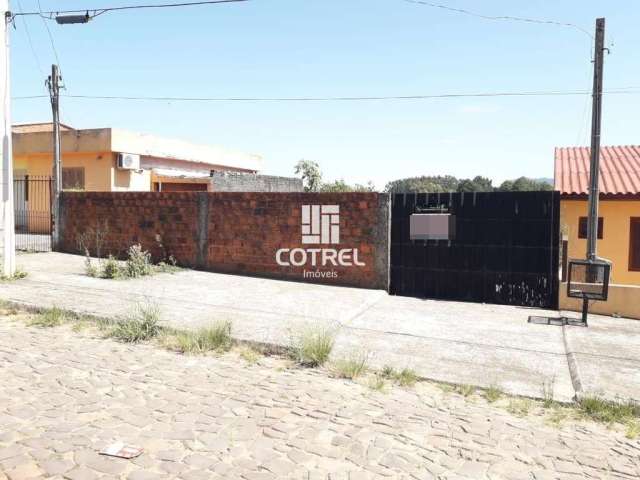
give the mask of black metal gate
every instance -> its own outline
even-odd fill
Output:
[[[26,176],[14,179],[14,208],[16,239],[16,249],[28,251],[51,251],[51,228],[52,224],[51,203],[52,182],[51,177],[43,176]]]
[[[392,194],[391,271],[391,294],[429,298],[549,308],[558,308],[560,226],[559,215],[560,197],[558,192],[500,192],[470,193],[413,194]],[[411,240],[409,231],[410,215],[427,209],[443,209],[455,216],[456,236],[451,240]]]

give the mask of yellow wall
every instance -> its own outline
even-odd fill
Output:
[[[70,167],[85,167],[85,190],[90,191],[109,191],[111,188],[111,170],[113,167],[113,158],[111,152],[95,153],[72,153],[64,153],[62,156],[62,164],[63,168]],[[26,171],[29,176],[52,176],[52,158],[50,154],[22,154],[14,156],[14,170]]]
[[[624,285],[618,285],[614,284],[609,286],[608,298],[606,302],[598,301],[590,303],[589,310],[592,313],[608,315],[618,315],[622,317],[629,318],[640,319],[640,286]],[[561,283],[559,294],[559,306],[560,310],[567,310],[580,312],[582,309],[582,299],[576,298],[569,298],[567,295],[567,283]]]
[[[597,241],[597,256],[610,260],[612,264],[611,284],[640,285],[640,272],[629,272],[630,224],[630,217],[640,217],[640,200],[601,200],[599,206],[599,217],[604,217],[603,238]],[[561,204],[561,232],[568,242],[568,258],[585,259],[586,251],[586,239],[578,239],[578,233],[579,217],[587,217],[587,200],[568,200],[562,199]]]

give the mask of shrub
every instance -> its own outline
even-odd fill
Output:
[[[366,352],[358,352],[346,358],[341,358],[332,363],[332,372],[339,378],[354,379],[366,371],[367,356]]]
[[[105,260],[105,261],[102,267],[102,278],[113,279],[120,278],[122,275],[122,270],[118,261],[111,255]]]
[[[113,337],[123,342],[134,343],[145,341],[157,336],[160,331],[159,320],[160,315],[159,308],[154,305],[137,305],[134,311],[127,317],[117,322],[109,334],[109,336]]]
[[[68,318],[67,314],[62,310],[57,307],[54,307],[47,310],[41,312],[35,315],[29,322],[29,326],[35,326],[39,327],[46,328],[54,327],[62,325]]]
[[[292,348],[295,360],[302,366],[314,367],[322,365],[327,361],[334,345],[335,339],[335,331],[325,326],[314,325],[316,326],[306,326],[294,341]]]
[[[130,247],[128,251],[128,258],[125,267],[126,277],[135,278],[152,274],[153,270],[150,253],[142,249],[141,244],[135,244]]]
[[[99,277],[100,275],[100,269],[95,265],[93,263],[89,255],[87,254],[84,264],[85,264],[85,272],[88,276],[93,277]]]

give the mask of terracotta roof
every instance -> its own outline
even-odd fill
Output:
[[[18,134],[26,133],[30,133],[53,132],[53,124],[50,122],[44,122],[42,123],[37,123],[21,124],[13,125],[12,132]],[[60,123],[60,130],[63,131],[73,130],[73,128],[67,125]]]
[[[600,162],[600,173],[599,186],[601,194],[610,195],[619,195],[640,194],[640,146],[609,146],[601,147]],[[590,162],[590,147],[562,147],[555,149],[555,189],[566,195],[588,193]]]

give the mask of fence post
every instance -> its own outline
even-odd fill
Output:
[[[208,234],[209,212],[209,197],[207,192],[199,192],[197,195],[197,224],[196,228],[197,232],[197,241],[196,266],[201,269],[206,269],[207,265],[208,247]]]

